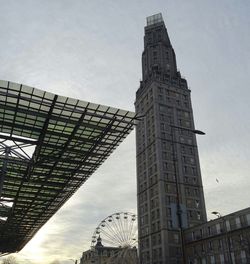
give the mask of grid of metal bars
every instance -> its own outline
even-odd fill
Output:
[[[3,150],[0,154],[1,179],[3,179],[0,201],[0,253],[20,251],[39,229],[73,194],[104,161],[127,135],[133,128],[136,117],[134,113],[61,96],[23,85],[5,81],[0,81],[0,141]],[[7,155],[3,147],[10,143],[23,151],[23,146],[33,146],[34,151],[30,159],[24,159],[18,155]],[[6,203],[12,203],[12,206],[7,206]]]

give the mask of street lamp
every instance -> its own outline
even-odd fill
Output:
[[[176,164],[175,151],[175,144],[173,143],[180,143],[177,141],[175,141],[174,134],[174,129],[178,129],[191,132],[192,133],[200,135],[204,135],[206,134],[202,131],[194,129],[191,129],[183,127],[172,125],[170,125],[171,131],[172,149],[173,161],[175,177],[176,192],[177,208],[177,212],[176,210],[178,220],[179,228],[180,228],[181,242],[182,251],[183,261],[184,264],[186,263],[185,249],[183,235],[183,230],[182,215],[182,211],[180,201],[180,195],[178,177],[179,173],[178,173]]]
[[[175,150],[174,147],[175,146],[174,143],[178,143],[180,142],[176,142],[174,138],[174,133],[173,129],[178,129],[191,132],[195,134],[204,135],[206,134],[202,131],[194,129],[191,129],[183,127],[178,126],[170,125],[171,129],[172,143],[173,149],[172,147],[173,160],[175,176],[175,180],[177,196],[177,212],[179,224],[179,225],[182,230],[182,220],[181,215],[182,211],[180,205],[179,188],[178,178],[178,174],[176,166]]]
[[[182,130],[189,131],[195,134],[204,135],[205,135],[205,132],[204,132],[200,130],[187,128],[179,126],[171,125],[170,124],[171,128],[177,128]]]
[[[222,216],[219,212],[215,211],[211,212],[211,214],[213,214],[217,216],[219,218],[223,217]]]

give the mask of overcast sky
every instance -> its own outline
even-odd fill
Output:
[[[134,111],[135,94],[141,77],[141,55],[143,48],[143,36],[146,16],[162,12],[177,58],[178,67],[187,80],[192,93],[192,99],[196,128],[206,132],[206,136],[198,138],[200,158],[208,217],[212,218],[211,211],[217,210],[223,215],[249,206],[250,196],[250,124],[249,120],[250,100],[250,29],[250,0],[85,0],[0,0],[0,79],[21,83],[62,95]],[[73,263],[70,258],[75,259],[81,256],[82,251],[89,248],[92,234],[95,228],[103,218],[117,211],[125,211],[136,212],[135,138],[134,131],[98,170],[38,233],[16,257],[22,264],[48,264],[54,260],[58,260],[63,264]]]

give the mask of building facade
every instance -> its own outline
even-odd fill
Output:
[[[227,263],[234,264],[245,264],[250,263],[250,207],[243,210],[221,217],[198,226],[189,228],[184,231],[185,255],[187,260],[186,263],[191,264],[223,264]]]
[[[147,264],[169,264],[184,263],[183,249],[184,245],[182,233],[184,229],[207,221],[196,139],[190,93],[186,81],[177,69],[175,53],[171,43],[161,13],[147,18],[147,24],[145,28],[144,49],[142,56],[142,80],[136,94],[136,99],[135,103],[136,113],[141,118],[136,127],[137,183],[138,207],[138,226],[140,263]]]

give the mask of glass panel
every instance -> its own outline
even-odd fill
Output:
[[[45,98],[52,100],[54,99],[55,95],[55,94],[48,92],[45,93]]]
[[[129,112],[125,110],[118,110],[120,111],[116,114],[124,116],[125,115]]]
[[[111,113],[115,114],[116,113],[118,109],[111,107],[109,107],[108,112]]]
[[[30,103],[29,107],[31,108],[38,109],[39,109],[40,105],[39,103]]]
[[[73,106],[77,104],[77,100],[72,98],[67,98],[67,104],[73,105]]]
[[[105,112],[107,111],[108,107],[103,105],[99,105],[98,110],[98,111]]]
[[[26,100],[20,99],[19,102],[19,104],[26,106],[30,105],[28,104],[30,103]]]
[[[42,110],[46,112],[48,112],[50,108],[47,106],[43,105],[39,108]]]
[[[17,98],[11,97],[7,97],[7,102],[14,104],[18,103],[17,102]]]
[[[62,115],[66,116],[70,116],[72,112],[70,111],[63,110],[62,113]]]
[[[96,110],[97,109],[99,105],[94,103],[89,103],[89,104],[88,108],[91,109]]]
[[[46,92],[39,89],[34,89],[33,91],[33,95],[40,97],[43,97],[45,93]]]
[[[2,87],[7,88],[8,86],[8,82],[4,80],[0,80],[0,87]]]
[[[9,88],[11,88],[11,89],[19,91],[20,89],[20,84],[15,83],[11,82],[9,82]]]
[[[22,91],[24,91],[24,92],[32,94],[34,88],[29,86],[23,85],[22,86]]]
[[[130,112],[126,115],[131,118],[135,117],[135,113],[134,112]]]
[[[84,101],[78,101],[77,107],[78,106],[85,108],[88,104],[88,102]]]
[[[72,114],[72,118],[73,117],[77,119],[78,119],[82,116],[81,115],[80,113],[73,112]]]

